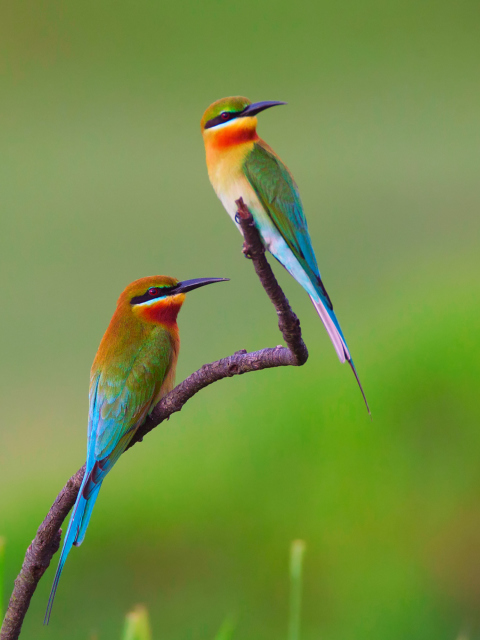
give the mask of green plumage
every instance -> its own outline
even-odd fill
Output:
[[[136,325],[129,328],[122,336],[128,335],[128,339],[121,339],[122,345],[112,345],[112,349],[108,349],[105,360],[96,367],[97,359],[92,367],[91,388],[91,404],[92,418],[89,422],[89,439],[94,429],[95,446],[94,453],[98,461],[115,454],[115,450],[124,436],[134,431],[138,424],[142,422],[159,393],[162,384],[166,376],[172,360],[172,343],[170,335],[164,327],[151,325],[145,327]]]
[[[247,155],[243,166],[246,177],[255,191],[265,211],[310,279],[312,284],[316,285],[331,304],[321,281],[318,266],[312,246],[298,188],[288,169],[269,147],[262,141],[254,144],[252,151]]]

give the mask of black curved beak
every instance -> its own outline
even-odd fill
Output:
[[[274,106],[284,105],[288,104],[286,102],[274,101],[264,101],[262,102],[258,102],[247,106],[237,117],[244,117],[253,116],[259,113],[264,110]]]
[[[229,279],[223,278],[200,278],[183,281],[178,283],[174,289],[168,295],[173,295],[187,292],[206,285],[218,282],[229,281]]]

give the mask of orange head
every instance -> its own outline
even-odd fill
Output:
[[[178,313],[185,299],[185,293],[208,284],[228,280],[224,278],[203,278],[181,281],[169,276],[151,276],[139,279],[128,285],[122,293],[117,304],[117,310],[123,314],[131,314],[143,323],[169,325],[175,324]]]
[[[243,96],[222,98],[210,105],[203,115],[201,122],[201,128],[205,144],[221,148],[252,141],[258,139],[256,131],[257,121],[256,114],[273,106],[285,104],[284,102],[270,101],[253,103]]]

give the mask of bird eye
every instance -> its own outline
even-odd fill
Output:
[[[220,115],[220,116],[223,120],[227,120],[229,116],[228,112],[222,112]]]
[[[158,289],[154,287],[151,287],[147,292],[150,296],[154,296],[157,295],[158,291]]]

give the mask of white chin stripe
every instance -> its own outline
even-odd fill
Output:
[[[243,121],[245,124],[254,119],[255,119],[255,116],[248,116],[244,117],[238,117],[208,128],[203,131],[208,134],[208,131],[217,131],[224,128],[227,128],[234,125],[239,125]]]
[[[144,302],[133,305],[137,307],[151,306],[156,303],[167,298],[167,296],[160,296],[162,297],[157,297],[150,300],[148,300]]]
[[[207,128],[205,131],[216,130],[223,129],[238,123],[238,118],[235,118],[230,120],[212,127]]]

